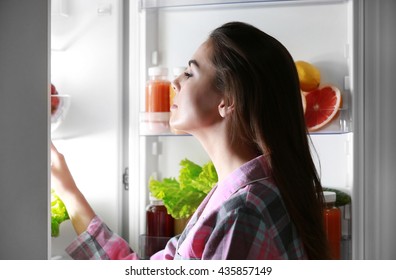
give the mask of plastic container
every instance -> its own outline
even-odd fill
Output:
[[[341,255],[341,212],[339,208],[335,207],[336,193],[332,192],[324,191],[323,193],[325,201],[324,216],[324,221],[325,229],[331,252],[332,259],[340,259]]]
[[[170,112],[170,104],[169,102],[170,94],[169,90],[170,86],[170,82],[167,78],[168,73],[168,69],[164,67],[152,67],[148,69],[149,79],[146,84],[145,97],[145,112]]]

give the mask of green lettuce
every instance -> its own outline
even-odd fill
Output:
[[[51,237],[55,237],[59,236],[59,230],[60,224],[66,220],[70,219],[66,208],[63,202],[55,192],[52,188],[51,190]]]
[[[178,180],[175,178],[164,178],[161,182],[150,177],[149,185],[149,189],[153,196],[159,199],[163,200],[165,206],[169,214],[175,219],[186,218],[190,217],[195,211],[204,198],[218,181],[217,173],[212,162],[209,162],[201,166],[187,159],[185,159],[180,162],[180,168]]]

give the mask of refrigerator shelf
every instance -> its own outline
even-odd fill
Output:
[[[139,134],[142,136],[188,136],[189,134],[172,130],[169,124],[170,112],[140,112],[140,123]]]
[[[140,112],[139,128],[139,132],[140,136],[190,136],[190,134],[185,133],[172,130],[169,123],[170,112]],[[351,122],[348,117],[349,112],[347,108],[343,108],[345,109],[340,109],[340,111],[336,117],[329,123],[320,130],[310,132],[309,134],[314,135],[329,135],[344,134],[352,132],[351,127]]]
[[[297,4],[312,3],[330,3],[345,2],[345,0],[248,0],[244,1],[238,0],[140,0],[139,6],[141,10],[147,9],[164,8],[181,7],[204,6],[213,5],[236,4],[244,4],[242,5],[258,3],[277,4],[288,4],[293,3]]]

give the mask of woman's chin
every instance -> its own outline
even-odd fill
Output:
[[[174,126],[170,125],[170,129],[173,134],[181,134],[181,135],[185,134],[189,134],[190,133],[184,132],[185,131],[179,129]]]
[[[172,133],[177,134],[189,134],[186,132],[184,132],[180,125],[178,125],[175,121],[171,118],[169,122],[170,128]]]

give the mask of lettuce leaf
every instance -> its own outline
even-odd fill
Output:
[[[52,188],[51,191],[51,237],[55,237],[59,236],[59,230],[60,224],[66,220],[70,219],[67,211],[65,206],[63,202],[55,192]]]
[[[194,212],[207,194],[217,182],[218,177],[216,171],[212,162],[209,162],[201,167],[201,166],[187,159],[183,159],[180,163],[181,168],[179,172],[178,180],[174,178],[164,178],[161,182],[150,177],[149,185],[149,189],[153,196],[159,199],[162,199],[169,214],[175,219],[186,218],[190,217]]]

